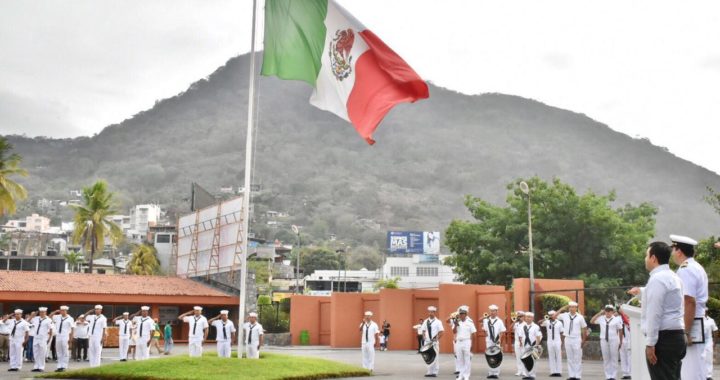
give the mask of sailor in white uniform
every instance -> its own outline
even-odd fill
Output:
[[[206,318],[202,314],[202,307],[198,306],[194,306],[193,310],[182,314],[178,318],[179,320],[189,324],[188,342],[189,354],[190,357],[202,357],[203,343],[207,338],[208,328],[209,326]]]
[[[546,341],[548,352],[548,356],[550,373],[550,377],[562,377],[562,340],[563,322],[557,319],[557,313],[553,310],[551,310],[542,325],[546,329],[547,337]]]
[[[498,306],[493,304],[489,306],[489,312],[488,317],[483,319],[482,324],[482,330],[486,333],[485,344],[486,348],[496,345],[500,345],[502,334],[507,330],[503,322],[498,316]],[[495,368],[489,368],[487,379],[495,379],[499,378],[500,372],[500,367]]]
[[[536,346],[540,346],[543,336],[540,328],[534,321],[534,313],[530,312],[525,312],[525,320],[521,327],[518,339],[524,350]],[[523,365],[523,380],[535,380],[537,365],[530,371]]]
[[[68,366],[70,357],[69,343],[73,338],[73,329],[75,325],[74,319],[68,314],[69,307],[64,305],[51,315],[55,328],[55,341],[57,356],[57,367],[56,372],[62,372],[66,370]]]
[[[619,354],[620,347],[622,340],[623,323],[621,318],[615,315],[615,309],[613,305],[607,305],[591,319],[590,323],[599,325],[600,329],[600,339],[605,379],[610,380],[614,380],[617,375]]]
[[[522,376],[524,366],[521,360],[522,348],[517,338],[519,335],[521,326],[524,322],[524,311],[516,311],[516,319],[513,321],[512,330],[514,338],[513,345],[516,361],[516,366],[517,370],[514,376]]]
[[[9,337],[10,341],[9,356],[9,372],[17,372],[22,368],[23,360],[23,346],[27,343],[29,336],[30,325],[23,317],[23,310],[17,308],[14,312],[14,319],[10,319],[5,322],[11,328]]]
[[[31,322],[34,336],[33,345],[34,367],[33,372],[44,372],[48,347],[53,334],[53,324],[52,319],[47,316],[47,307],[40,307],[38,310],[38,316],[34,317]]]
[[[557,318],[563,322],[563,329],[564,343],[568,364],[568,368],[569,380],[577,380],[582,378],[582,353],[583,347],[587,338],[587,324],[584,318],[578,311],[578,304],[575,302],[571,302],[557,311],[561,315]],[[563,312],[566,308],[570,312]]]
[[[120,316],[116,317],[113,321],[117,327],[118,331],[119,357],[121,362],[127,361],[128,354],[131,336],[132,336],[133,323],[129,316],[129,312],[125,312]]]
[[[706,314],[704,326],[705,326],[705,356],[707,372],[707,379],[711,379],[713,374],[714,343],[714,334],[718,331],[718,327],[715,322],[713,318],[707,316],[707,309]]]
[[[437,307],[433,306],[429,306],[427,309],[429,314],[427,319],[423,321],[423,325],[422,330],[425,344],[432,342],[436,353],[437,353],[435,360],[431,364],[427,365],[427,371],[424,377],[437,377],[439,370],[439,340],[443,337],[444,329],[442,322],[436,318]]]
[[[229,311],[227,310],[222,310],[219,315],[207,321],[216,329],[216,341],[218,357],[229,358],[231,357],[231,345],[235,338],[236,330],[233,322],[228,319]]]
[[[155,323],[149,314],[150,308],[149,306],[142,306],[140,312],[139,310],[140,315],[134,314],[133,322],[135,325],[137,330],[136,353],[136,360],[148,360],[150,352],[149,348],[154,330]]]
[[[89,310],[86,314],[86,320],[88,324],[89,336],[88,358],[90,367],[96,367],[101,364],[102,350],[104,344],[107,337],[107,319],[102,313],[103,309],[103,305],[95,305],[94,310]]]
[[[684,305],[684,316],[685,332],[687,336],[687,344],[686,355],[682,360],[681,375],[682,380],[706,380],[705,348],[701,323],[705,316],[706,305],[708,298],[708,278],[704,268],[694,260],[694,248],[698,243],[689,237],[676,235],[669,235],[672,242],[672,257],[679,268],[676,273],[683,283]]]
[[[459,371],[457,379],[462,380],[469,380],[471,375],[471,362],[472,354],[471,350],[473,341],[477,330],[474,321],[468,317],[469,307],[463,304],[458,310],[458,317],[454,323],[453,330],[455,334],[456,343],[455,344],[455,354],[458,359],[458,369]]]
[[[620,349],[620,359],[622,375],[623,380],[631,379],[632,368],[631,363],[631,345],[629,319],[627,316],[622,313],[618,316],[623,320],[623,332],[622,341]]]
[[[246,348],[246,357],[249,359],[259,359],[260,355],[260,350],[264,341],[264,331],[262,325],[257,322],[258,313],[252,312],[248,314],[248,321],[244,325],[244,332]]]
[[[365,311],[363,320],[359,326],[361,338],[362,367],[370,371],[374,371],[375,347],[377,344],[379,338],[380,332],[378,325],[372,320],[373,313],[370,311]]]

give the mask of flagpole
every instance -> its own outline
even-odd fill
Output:
[[[242,332],[244,332],[245,310],[245,301],[247,289],[247,263],[249,243],[248,235],[249,229],[249,209],[250,205],[251,183],[252,157],[255,98],[255,84],[256,80],[255,65],[255,46],[256,32],[257,0],[253,0],[250,63],[248,102],[247,129],[245,157],[245,168],[242,219],[242,236],[245,240],[242,255],[241,279],[239,300],[238,349],[238,358],[241,359],[244,351],[244,338]]]

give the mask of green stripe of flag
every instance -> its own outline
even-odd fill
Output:
[[[261,74],[267,76],[275,75],[283,79],[303,80],[314,86],[321,67],[321,58],[324,48],[326,33],[326,28],[324,22],[327,12],[328,0],[267,0],[265,6],[265,21],[264,54]]]

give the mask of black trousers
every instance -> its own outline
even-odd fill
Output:
[[[50,347],[52,359],[55,361],[57,361],[56,339],[56,336],[53,336],[51,340]]]
[[[423,339],[424,341],[423,335],[417,335],[418,349],[419,352],[423,345]]]
[[[667,330],[659,332],[658,340],[655,346],[655,354],[657,358],[657,362],[654,366],[647,362],[648,369],[651,379],[656,380],[681,380],[681,360],[685,357],[686,351],[686,342],[683,330]]]
[[[87,360],[87,354],[89,343],[89,339],[87,338],[83,339],[79,338],[75,338],[75,358],[78,359]]]

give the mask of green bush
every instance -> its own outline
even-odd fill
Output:
[[[720,317],[720,299],[710,297],[707,303],[707,307],[708,315],[712,318],[718,321]]]
[[[551,310],[557,310],[568,304],[572,300],[568,297],[563,295],[553,294],[542,294],[540,298],[543,310],[543,314],[544,314]]]
[[[260,295],[258,298],[257,302],[258,306],[263,305],[270,305],[272,304],[272,300],[270,296],[264,295]]]
[[[287,298],[285,298],[280,301],[280,310],[283,312],[288,313],[290,312],[291,298],[289,297]]]

